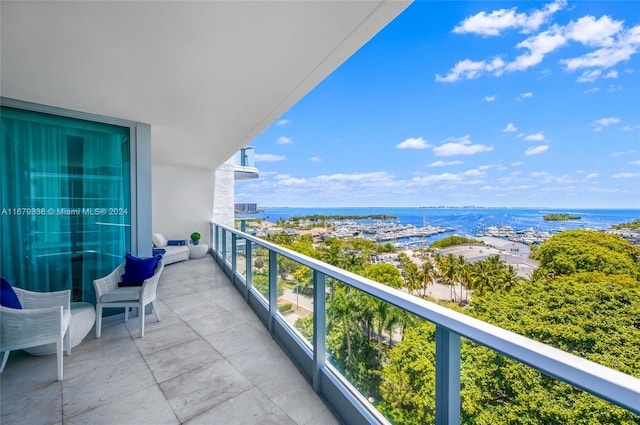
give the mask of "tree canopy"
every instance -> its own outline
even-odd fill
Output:
[[[618,283],[619,276],[608,276],[598,272],[592,272],[563,277],[548,283],[516,286],[511,292],[490,293],[472,300],[472,308],[464,311],[474,317],[640,378],[640,291]],[[639,424],[640,417],[536,371],[493,351],[463,339],[461,359],[461,374],[462,422],[478,424],[528,424],[553,423],[589,424]],[[434,373],[435,327],[430,324],[422,324],[418,328],[406,330],[404,338],[389,355],[389,361],[382,372],[380,409],[396,424],[420,424],[433,422],[435,377]]]
[[[571,230],[562,232],[553,236],[546,241],[532,254],[532,258],[541,261],[541,270],[555,276],[584,272],[598,271],[606,274],[629,275],[638,280],[640,276],[640,248],[633,245],[620,236],[600,232],[584,230]]]

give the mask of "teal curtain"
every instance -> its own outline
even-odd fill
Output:
[[[73,290],[73,300],[95,302],[95,294],[92,283],[93,279],[107,274],[123,261],[124,255],[130,248],[130,140],[128,128],[9,108],[1,108],[1,123],[0,244],[1,250],[0,273],[16,286],[35,291]]]

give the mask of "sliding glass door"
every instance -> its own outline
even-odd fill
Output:
[[[95,302],[92,280],[107,274],[119,264],[130,249],[131,233],[131,191],[130,128],[4,107],[1,111],[0,184],[0,273],[16,286],[35,291],[73,290],[73,301]]]

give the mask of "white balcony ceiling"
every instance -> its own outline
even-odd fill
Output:
[[[1,96],[152,124],[152,162],[215,169],[285,112],[408,6],[408,1],[263,1],[241,2],[201,1],[41,2],[1,1]]]

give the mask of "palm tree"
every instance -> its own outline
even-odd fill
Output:
[[[506,269],[503,276],[501,277],[501,281],[500,290],[509,290],[518,285],[522,280],[522,278],[518,276],[515,268],[511,265],[507,265]]]
[[[438,278],[438,273],[433,263],[429,259],[425,259],[424,263],[423,263],[419,273],[420,280],[423,291],[423,296],[426,297],[426,293],[428,286],[432,284]]]
[[[466,291],[465,290],[466,295],[465,299],[468,303],[468,299],[469,289],[474,285],[473,269],[471,264],[465,262],[460,271],[458,276],[461,286],[461,293],[462,291],[462,286],[464,286]],[[461,296],[462,299],[462,293]]]
[[[450,253],[444,258],[443,263],[441,268],[440,268],[443,281],[451,287],[451,300],[454,300],[453,290],[455,282],[458,272],[459,264],[458,260],[455,255]]]
[[[328,320],[327,329],[331,330],[337,327],[341,328],[343,334],[344,334],[347,346],[347,360],[352,356],[352,348],[351,335],[355,330],[353,326],[358,320],[359,309],[350,287],[346,285],[339,285],[334,298],[328,308],[327,315]]]
[[[339,246],[333,244],[328,248],[322,251],[321,256],[322,261],[337,267],[342,267],[344,264],[345,258],[343,253]]]
[[[365,268],[364,260],[362,256],[356,254],[353,254],[343,257],[342,264],[344,269],[352,272],[358,274],[362,274]]]
[[[471,274],[473,279],[473,289],[475,294],[481,296],[491,291],[492,287],[492,282],[494,278],[494,272],[491,268],[490,264],[485,260],[474,263]]]
[[[412,262],[410,262],[405,265],[403,270],[404,274],[405,285],[410,294],[411,292],[417,291],[422,287],[421,274],[416,264]]]

